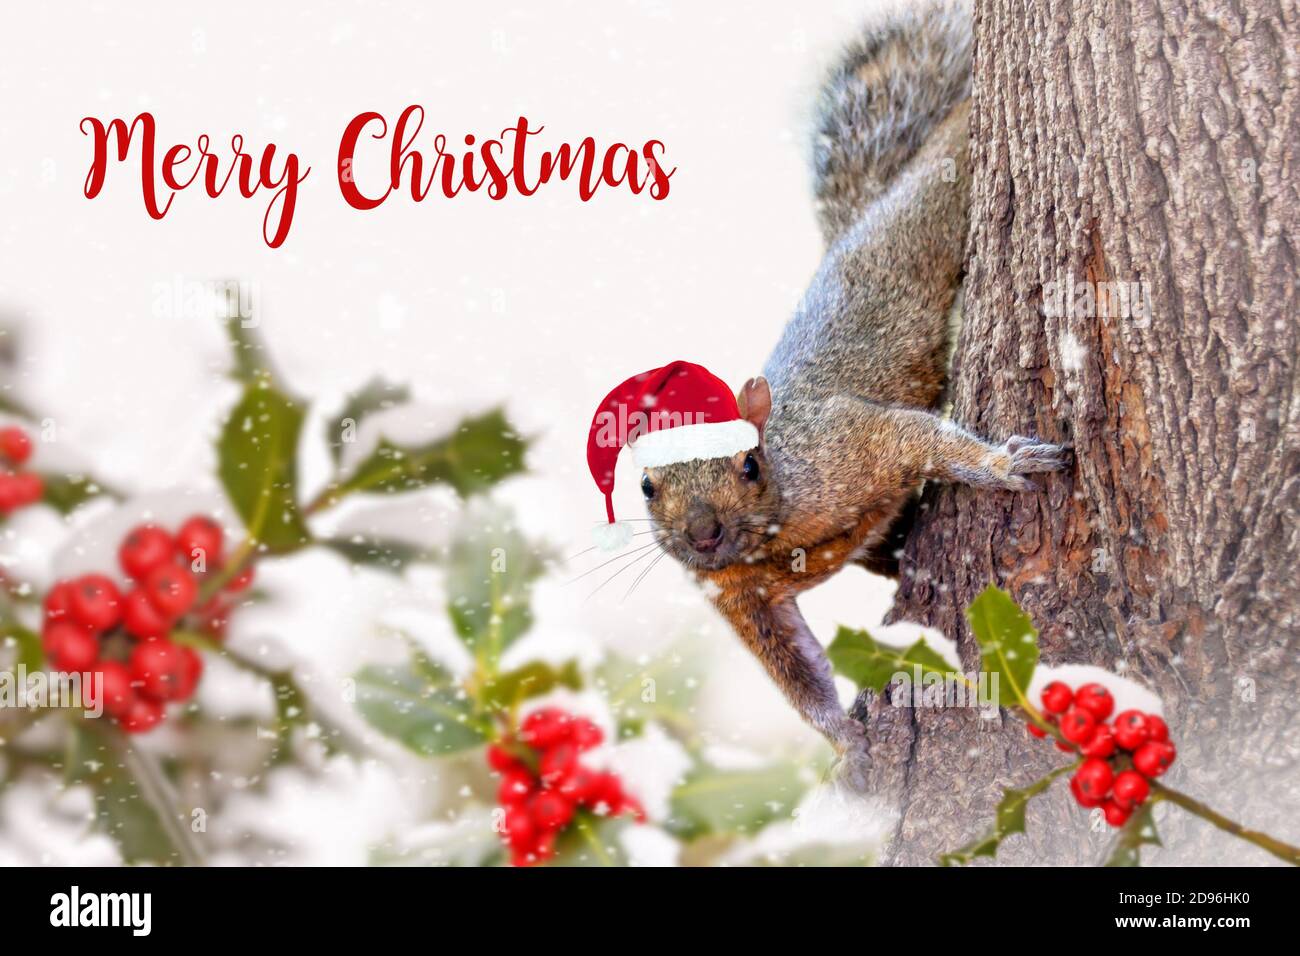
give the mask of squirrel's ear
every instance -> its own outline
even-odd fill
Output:
[[[760,444],[764,439],[764,431],[771,409],[771,393],[767,380],[760,375],[747,381],[738,395],[738,407],[742,418],[754,425],[759,432]]]

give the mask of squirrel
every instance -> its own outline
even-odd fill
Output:
[[[865,730],[840,706],[828,658],[795,604],[798,595],[854,562],[879,570],[898,516],[915,501],[923,481],[950,481],[995,490],[1034,491],[1027,474],[1060,470],[1069,462],[1067,448],[1016,435],[996,446],[939,416],[949,349],[948,317],[962,278],[969,213],[968,119],[970,106],[971,28],[969,9],[963,0],[939,0],[912,11],[891,13],[865,31],[834,67],[820,95],[814,149],[816,209],[827,252],[760,376],[747,381],[737,397],[739,412],[759,432],[759,446],[735,455],[645,468],[641,488],[662,547],[696,576],[711,600],[802,716],[829,740],[841,758],[866,758]]]

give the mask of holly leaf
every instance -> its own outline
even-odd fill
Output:
[[[781,762],[753,769],[722,770],[698,764],[672,792],[667,828],[679,837],[687,840],[714,833],[753,834],[776,818],[788,818],[806,789],[794,764]]]
[[[320,540],[319,544],[336,552],[355,566],[368,567],[400,575],[410,564],[433,561],[434,555],[429,551],[409,542],[358,534],[344,538],[338,537]]]
[[[94,793],[94,825],[115,842],[126,864],[180,864],[184,860],[169,836],[165,825],[116,750],[101,736],[78,724],[73,724],[65,775],[69,782],[87,784]]]
[[[44,488],[42,501],[62,514],[67,515],[87,501],[100,496],[110,496],[117,497],[116,493],[90,476],[83,475],[40,473]]]
[[[995,857],[1002,842],[1013,834],[1025,832],[1025,811],[1030,800],[1045,791],[1061,775],[1074,769],[1074,764],[1058,768],[1024,789],[1007,788],[996,810],[994,828],[987,834],[956,850],[939,855],[938,861],[941,866],[963,865],[981,856]]]
[[[448,612],[457,634],[486,670],[494,669],[502,654],[532,626],[531,596],[534,583],[545,571],[549,555],[520,535],[508,510],[496,507],[471,509],[462,521],[450,545],[447,558],[446,593],[453,596],[448,604]]]
[[[1154,801],[1148,801],[1138,807],[1121,829],[1116,838],[1110,855],[1104,866],[1109,867],[1137,867],[1141,865],[1140,856],[1141,847],[1145,845],[1162,846],[1161,841],[1156,830],[1153,817]]]
[[[303,420],[303,410],[296,402],[270,385],[268,379],[260,378],[248,385],[223,427],[218,443],[219,475],[228,495],[241,517],[249,535],[274,553],[293,550],[308,541],[310,536],[297,504],[297,448]]]
[[[376,376],[368,382],[358,391],[348,396],[338,416],[326,425],[326,440],[335,465],[339,464],[344,446],[362,420],[369,415],[410,401],[410,391],[407,386],[389,383]]]
[[[625,818],[609,818],[596,815],[586,811],[580,811],[557,842],[555,855],[547,865],[570,867],[603,867],[626,866],[628,862],[620,840],[621,833],[629,824]]]
[[[596,672],[595,685],[602,691],[611,712],[619,722],[621,738],[639,732],[646,722],[655,721],[683,734],[691,731],[691,714],[700,684],[696,673],[687,656],[677,649],[669,648],[653,657],[636,661],[610,654]]]
[[[915,683],[915,672],[918,667],[922,673],[952,674],[953,669],[944,658],[931,648],[922,637],[906,649],[880,644],[864,630],[854,630],[841,626],[827,649],[827,655],[835,672],[850,679],[861,689],[868,689],[878,692],[882,691],[896,674],[904,674]]]
[[[367,666],[355,675],[357,690],[356,709],[372,727],[421,756],[440,756],[468,749],[486,742],[488,725],[474,713],[472,701],[454,685],[433,683],[411,664],[393,666]]]
[[[967,616],[981,653],[981,670],[989,675],[988,688],[999,706],[1031,708],[1026,693],[1039,657],[1037,632],[1028,616],[1005,591],[990,585],[968,607]]]
[[[575,690],[581,689],[582,681],[577,662],[572,659],[558,668],[544,662],[531,662],[515,669],[498,675],[483,686],[478,696],[481,704],[487,708],[493,710],[513,708],[526,699],[543,695],[560,686]]]
[[[421,445],[400,445],[382,437],[376,450],[332,491],[337,496],[355,492],[392,494],[422,489],[436,483],[449,483],[463,498],[482,492],[508,477],[525,471],[523,460],[527,442],[519,437],[499,408],[479,416],[465,419],[452,435]]]
[[[275,382],[278,378],[269,351],[257,330],[256,324],[239,315],[240,310],[236,302],[236,307],[228,309],[229,318],[224,322],[231,349],[232,361],[231,377],[246,385]]]
[[[0,624],[0,633],[5,644],[13,643],[16,649],[14,664],[22,667],[30,674],[44,669],[45,663],[41,640],[39,635],[16,621],[8,620]]]

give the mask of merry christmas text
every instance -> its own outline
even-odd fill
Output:
[[[673,169],[663,166],[664,143],[649,138],[638,148],[617,141],[602,149],[591,136],[543,149],[534,138],[545,130],[523,117],[491,139],[465,134],[462,147],[450,147],[445,133],[420,135],[426,118],[422,106],[407,106],[391,126],[380,112],[362,112],[347,124],[338,149],[337,184],[345,203],[358,210],[375,209],[396,192],[407,191],[415,203],[437,194],[449,199],[481,190],[491,200],[501,200],[514,193],[527,197],[554,181],[572,182],[581,201],[589,202],[600,188],[625,188],[658,201],[668,197]],[[211,199],[221,196],[232,183],[243,198],[250,199],[264,191],[268,197],[263,222],[263,240],[275,249],[289,236],[300,187],[310,172],[297,155],[269,142],[258,154],[246,150],[242,134],[232,135],[228,152],[214,147],[207,133],[197,136],[194,146],[181,142],[164,148],[158,144],[155,117],[144,111],[131,120],[83,117],[79,129],[93,141],[93,157],[82,189],[87,199],[95,199],[104,187],[110,162],[138,161],[143,202],[151,219],[164,219],[177,194],[193,186]],[[382,150],[367,160],[367,169],[378,165],[384,172],[367,177],[357,175],[357,160],[364,150]]]

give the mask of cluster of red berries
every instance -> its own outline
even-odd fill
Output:
[[[17,510],[40,501],[44,493],[44,483],[38,474],[15,470],[30,458],[33,448],[31,439],[23,429],[15,426],[0,427],[0,517],[5,517]]]
[[[1071,790],[1077,802],[1085,808],[1102,807],[1107,823],[1115,827],[1123,826],[1135,808],[1149,798],[1149,781],[1163,775],[1176,758],[1176,748],[1169,741],[1169,730],[1162,717],[1133,710],[1122,711],[1107,723],[1115,705],[1114,698],[1104,686],[1096,683],[1085,684],[1074,691],[1064,683],[1057,681],[1047,685],[1042,692],[1041,699],[1047,722],[1057,727],[1064,742],[1057,742],[1058,748],[1068,752],[1078,752],[1085,758],[1071,780]],[[1029,733],[1041,739],[1047,733],[1033,724],[1028,724]]]
[[[607,771],[594,771],[581,765],[580,754],[601,744],[603,732],[590,720],[573,716],[557,708],[542,708],[530,714],[523,722],[516,739],[489,746],[487,753],[488,764],[502,776],[497,797],[504,812],[503,836],[514,866],[527,866],[545,861],[554,855],[557,838],[581,807],[602,815],[615,816],[628,812],[643,822],[646,814],[638,801],[625,792],[617,775]]]
[[[212,637],[221,637],[229,609],[228,594],[245,589],[251,581],[251,567],[228,582],[225,592],[198,607],[200,576],[219,570],[224,536],[219,525],[204,515],[185,520],[174,536],[154,524],[144,524],[130,531],[119,546],[119,563],[132,584],[124,593],[108,575],[89,574],[57,583],[46,596],[42,644],[47,660],[55,671],[93,675],[86,691],[89,705],[102,692],[102,709],[128,732],[147,732],[163,719],[165,703],[186,700],[193,694],[202,672],[202,658],[191,648],[174,643],[168,636],[183,622]]]

